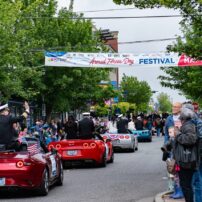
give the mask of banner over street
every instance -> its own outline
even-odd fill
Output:
[[[182,67],[187,66],[202,66],[202,60],[197,61],[185,55],[178,56],[178,54],[174,53],[170,53],[148,54],[142,54],[138,55],[125,53],[89,53],[67,52],[46,52],[45,57],[45,66],[68,67],[96,67],[105,68],[128,67],[135,67],[142,66],[146,67],[155,66],[178,66]]]

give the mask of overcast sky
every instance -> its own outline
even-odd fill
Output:
[[[147,19],[118,19],[92,20],[97,28],[108,29],[112,31],[119,31],[118,40],[120,42],[136,41],[145,40],[156,39],[173,38],[177,36],[181,35],[179,22],[181,18],[154,18]],[[183,96],[179,95],[177,90],[172,90],[168,88],[163,88],[160,84],[159,80],[157,80],[157,76],[164,74],[159,67],[135,67],[131,68],[129,67],[127,68],[119,68],[120,76],[124,73],[129,76],[134,76],[138,78],[138,80],[143,80],[147,81],[153,90],[158,91],[154,96],[154,99],[160,92],[164,92],[168,94],[173,102],[180,101],[182,102],[186,100]],[[163,15],[167,15],[180,14],[176,11],[162,8],[160,9],[146,9],[142,10],[136,9],[124,10],[97,12],[85,12],[84,15],[89,17],[102,16],[140,16]],[[122,53],[151,53],[166,52],[166,46],[173,43],[173,41],[160,42],[140,43],[129,44],[123,45],[119,45],[119,52]],[[86,11],[99,10],[112,9],[133,8],[133,6],[129,6],[119,5],[114,4],[112,0],[74,0],[74,11]],[[59,8],[64,7],[69,7],[70,0],[58,0],[58,4]]]

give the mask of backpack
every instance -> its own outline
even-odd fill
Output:
[[[194,119],[193,121],[196,127],[196,131],[198,139],[198,145],[199,157],[202,158],[202,119],[198,118]]]

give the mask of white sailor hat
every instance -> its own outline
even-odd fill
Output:
[[[85,112],[81,114],[84,116],[90,116],[90,112]]]
[[[119,118],[123,117],[123,114],[121,114],[117,117]]]
[[[7,103],[0,106],[0,111],[4,110],[4,109],[8,108],[8,104]]]

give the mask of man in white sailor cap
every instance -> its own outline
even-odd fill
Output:
[[[90,119],[90,112],[84,112],[83,114],[82,112],[83,118],[84,119],[81,119],[78,123],[78,129],[79,135],[78,133],[79,138],[84,139],[90,139],[94,137],[95,128],[93,120]]]
[[[0,108],[0,143],[1,145],[5,145],[6,149],[15,149],[16,147],[15,134],[13,126],[14,123],[21,122],[25,119],[26,119],[29,113],[30,112],[28,103],[26,101],[24,104],[25,111],[21,116],[17,117],[13,117],[10,115],[10,111],[7,103],[1,103]]]

